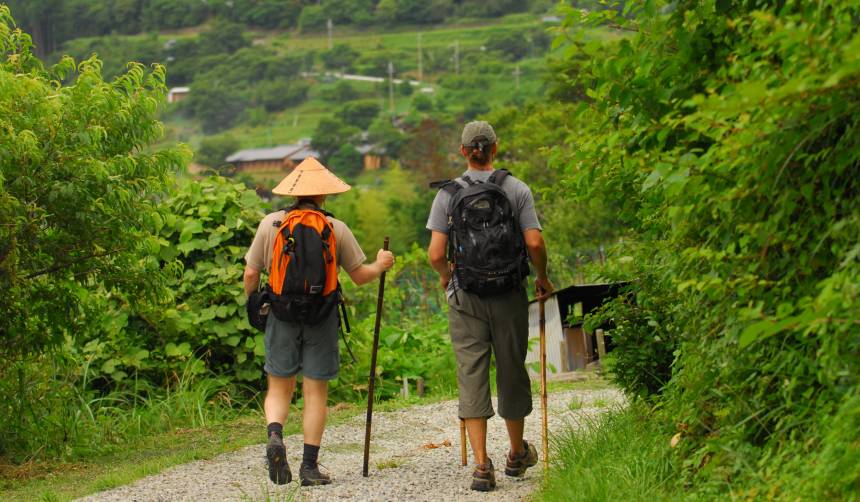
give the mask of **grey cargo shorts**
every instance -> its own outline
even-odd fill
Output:
[[[305,326],[278,320],[272,313],[268,317],[264,339],[265,349],[265,370],[267,374],[279,377],[291,377],[302,371],[303,375],[314,380],[331,380],[337,377],[339,369],[339,346],[338,341],[339,325],[337,309],[333,308],[331,315],[319,324],[314,326]]]
[[[457,364],[459,396],[459,418],[490,417],[494,415],[490,394],[489,375],[491,352],[495,355],[499,415],[506,419],[520,419],[530,414],[532,410],[531,386],[525,363],[528,347],[528,304],[527,295],[524,288],[518,288],[507,293],[485,297],[459,290],[448,297],[449,311],[449,329]]]

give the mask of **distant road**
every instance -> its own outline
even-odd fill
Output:
[[[388,79],[381,77],[368,76],[351,74],[328,72],[321,74],[314,72],[302,72],[302,77],[328,77],[346,80],[380,83],[384,82]],[[429,85],[416,80],[406,80],[411,86],[426,86],[432,89],[432,86]],[[405,80],[393,78],[393,84],[401,84]]]

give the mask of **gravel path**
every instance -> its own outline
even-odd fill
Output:
[[[263,444],[249,447],[208,460],[198,461],[174,467],[126,486],[92,495],[81,500],[90,502],[115,501],[233,501],[291,500],[434,501],[506,501],[523,500],[537,489],[542,474],[540,464],[528,470],[524,479],[511,479],[504,475],[504,457],[508,447],[504,423],[498,416],[491,419],[488,426],[488,451],[496,466],[497,490],[488,494],[471,492],[468,487],[473,466],[460,466],[459,429],[456,401],[447,401],[391,412],[374,412],[370,462],[370,477],[361,476],[364,433],[364,414],[359,415],[325,431],[319,464],[332,475],[334,483],[328,486],[300,488],[295,480],[290,485],[278,486],[268,481]],[[598,415],[624,400],[617,390],[575,390],[549,394],[549,435],[570,423],[575,427],[580,418]],[[535,395],[534,413],[526,420],[526,437],[540,449],[540,403]],[[286,439],[289,462],[295,479],[301,459],[302,435],[293,435]]]

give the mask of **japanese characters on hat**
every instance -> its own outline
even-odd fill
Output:
[[[300,197],[305,196],[325,195],[342,193],[350,190],[351,186],[336,176],[324,166],[315,157],[309,157],[303,161],[272,190],[274,194]]]

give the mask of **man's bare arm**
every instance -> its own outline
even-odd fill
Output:
[[[353,282],[357,285],[362,285],[370,282],[378,278],[384,272],[390,269],[394,263],[394,255],[389,251],[379,250],[375,262],[368,264],[363,264],[348,273]]]
[[[528,253],[537,275],[535,284],[538,294],[547,294],[552,292],[554,288],[547,275],[547,255],[546,246],[540,230],[536,229],[529,229],[524,231],[524,237]]]
[[[433,269],[439,274],[441,287],[446,288],[451,278],[451,273],[446,254],[448,239],[448,235],[444,233],[436,231],[432,231],[430,244],[428,248],[428,255],[429,261]]]
[[[247,298],[252,293],[258,289],[260,282],[261,272],[251,267],[246,265],[243,276],[244,290]]]

